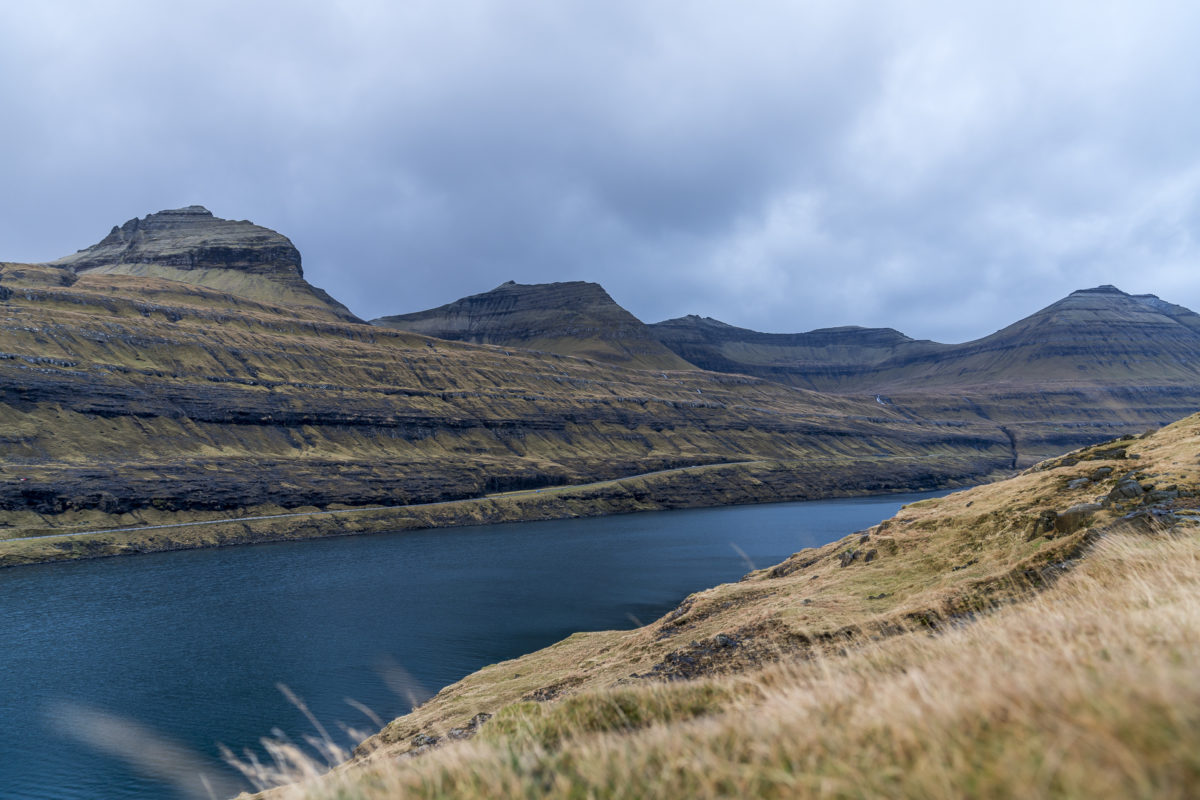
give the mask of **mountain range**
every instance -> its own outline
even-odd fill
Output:
[[[913,339],[891,328],[837,327],[792,334],[761,333],[695,315],[646,325],[618,306],[598,284],[578,282],[521,286],[510,283],[432,310],[372,320],[372,324],[445,338],[521,348],[533,343],[527,332],[562,325],[555,335],[536,338],[539,350],[628,364],[636,351],[648,367],[686,362],[692,369],[752,376],[780,384],[842,396],[868,396],[913,416],[933,420],[975,421],[1000,427],[1012,439],[1016,465],[1025,465],[1057,452],[1096,441],[1093,424],[1145,425],[1171,421],[1194,411],[1200,396],[1200,315],[1151,295],[1129,295],[1112,286],[1083,289],[987,337],[956,345]],[[667,352],[652,353],[646,343],[658,341]]]
[[[988,337],[957,346],[917,341],[889,329],[837,328],[798,334],[764,334],[693,316],[646,326],[594,283],[510,284],[433,309],[365,322],[303,277],[300,254],[285,236],[247,221],[222,220],[198,205],[127,221],[90,248],[44,264],[0,263],[0,564],[366,530],[851,494],[961,484],[1031,463],[1049,454],[1179,419],[1200,405],[1200,316],[1151,296],[1129,296],[1109,286],[1078,292]]]

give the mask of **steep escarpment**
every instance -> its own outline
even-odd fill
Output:
[[[691,369],[691,365],[657,341],[646,325],[616,303],[600,285],[581,281],[530,285],[517,284],[510,281],[491,291],[467,297],[441,307],[410,314],[383,317],[372,321],[375,325],[405,330],[445,339],[509,346],[591,358],[603,361],[653,369]]]
[[[863,398],[829,397],[747,377],[700,371],[637,370],[566,356],[432,339],[415,334],[332,319],[326,310],[248,298],[166,278],[40,265],[0,265],[0,284],[11,292],[0,306],[0,535],[5,538],[217,518],[425,503],[479,497],[493,492],[584,483],[692,465],[768,460],[790,471],[790,482],[773,478],[772,489],[756,495],[748,482],[743,499],[780,499],[808,494],[814,485],[827,494],[854,493],[881,480],[880,470],[863,470],[864,463],[889,465],[913,480],[894,489],[937,485],[1009,467],[1009,442],[994,426],[917,420]]]
[[[915,364],[926,379],[885,393],[860,388],[832,395],[743,374],[698,369],[668,349],[596,284],[570,283],[528,287],[514,284],[389,324],[363,325],[304,281],[295,247],[281,234],[192,207],[129,221],[93,247],[51,264],[0,264],[0,535],[8,538],[142,525],[466,500],[504,491],[587,484],[665,470],[645,508],[696,504],[704,493],[736,502],[943,485],[1024,465],[1050,452],[1146,427],[1192,404],[1197,383],[1187,381],[1187,336],[1167,342],[1181,353],[1173,383],[1147,378],[1162,351],[1145,344],[1135,367],[1118,374],[1112,364],[1133,362],[1133,342],[1155,338],[1166,324],[1195,333],[1195,315],[1160,301],[1108,292],[1085,293],[961,357],[978,366],[969,384],[937,384],[946,347],[885,331],[838,329],[767,340],[781,365],[836,352],[842,383],[867,360],[875,376]],[[1094,362],[1109,352],[1104,381],[1019,383],[998,359],[1037,361],[1037,344],[1049,341],[1070,359],[1076,334]],[[764,473],[739,473],[731,492],[702,482],[728,480],[728,474],[676,475],[682,467],[769,462]],[[561,513],[597,513],[643,507],[637,494],[611,498],[600,493]],[[1122,330],[1124,357],[1103,344]],[[1111,303],[1134,304],[1126,319],[1113,317]],[[1058,339],[1036,327],[1060,325]]]
[[[994,423],[1012,439],[1015,465],[1025,466],[1058,451],[1095,441],[1104,434],[1095,425],[1119,425],[1131,430],[1162,424],[1200,409],[1200,315],[1151,295],[1129,295],[1109,285],[1077,292],[985,338],[957,345],[914,340],[890,329],[838,328],[799,334],[763,334],[692,316],[648,326],[661,341],[681,356],[708,369],[750,375],[815,390],[876,397],[878,403],[921,418]]]
[[[924,354],[934,357],[952,347],[933,342],[914,340],[893,329],[850,326],[815,330],[806,333],[786,334],[763,333],[730,325],[711,318],[691,315],[648,325],[652,334],[671,350],[702,369],[749,374],[784,383],[825,391],[861,388],[872,381],[881,365],[916,354]]]
[[[78,273],[92,272],[165,278],[211,288],[241,297],[323,309],[339,319],[358,321],[346,308],[323,291],[304,281],[300,253],[286,236],[244,220],[235,221],[218,218],[201,205],[162,211],[114,227],[99,243],[53,262],[52,266],[64,267]]]
[[[1089,383],[1110,385],[1140,383],[1196,383],[1200,378],[1200,315],[1151,295],[1129,295],[1110,285],[1078,291],[1024,319],[981,339],[954,345],[912,339],[892,329],[832,328],[797,334],[767,334],[730,326],[713,319],[690,316],[648,326],[667,347],[706,369],[758,375],[822,391],[874,391],[935,385],[947,387],[1021,383]]]

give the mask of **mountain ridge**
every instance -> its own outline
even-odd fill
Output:
[[[373,325],[401,329],[445,339],[546,351],[653,369],[693,369],[692,365],[674,354],[655,339],[645,324],[615,302],[600,284],[582,281],[541,284],[519,284],[509,281],[487,292],[468,296],[439,307],[408,314],[385,316],[370,321]]]
[[[198,285],[257,300],[319,308],[347,321],[361,321],[345,306],[304,279],[300,253],[287,236],[244,220],[236,221],[219,218],[202,205],[160,211],[115,227],[98,243],[46,264],[67,269],[77,274],[116,274],[163,278]]]
[[[1082,376],[1061,373],[1062,362],[1047,368],[1045,348],[1055,346],[1061,355],[1087,356],[1112,373],[1112,353],[1105,354],[1079,332],[1064,339],[1063,331],[1072,326],[1094,330],[1093,338],[1111,346],[1120,343],[1118,334],[1141,333],[1142,346],[1150,351],[1139,353],[1127,334],[1120,353],[1155,366],[1146,372],[1158,377],[1179,381],[1200,379],[1200,314],[1152,295],[1130,295],[1109,284],[1075,291],[1056,302],[989,335],[955,345],[915,339],[891,328],[838,327],[793,334],[764,334],[693,315],[651,324],[650,329],[672,350],[703,368],[758,375],[822,391],[884,390],[915,381],[969,385],[969,373],[985,373],[987,383],[1006,378],[1070,381]],[[1027,357],[1020,375],[1013,375],[1012,364],[993,361],[985,366],[966,364],[972,356],[1018,348],[1040,348],[1043,352]],[[903,370],[935,363],[937,368],[906,376]],[[1178,370],[1181,354],[1169,348],[1180,348],[1188,366]],[[1030,371],[1030,363],[1043,362]]]
[[[402,509],[424,503],[479,500],[496,492],[601,483],[664,471],[650,486],[570,490],[548,510],[489,506],[442,515],[451,524],[513,518],[523,513],[574,515],[724,502],[757,502],[953,485],[1026,465],[1055,452],[1151,427],[1193,411],[1200,400],[1195,380],[1144,380],[1130,369],[1100,381],[1059,384],[933,381],[881,391],[861,386],[824,392],[789,381],[698,367],[671,351],[596,283],[578,282],[525,286],[511,282],[415,318],[482,342],[447,340],[348,318],[304,282],[298,254],[285,236],[249,223],[218,220],[202,207],[189,207],[118,225],[101,243],[49,264],[0,264],[0,540],[41,537],[35,560],[340,532],[347,526],[294,521],[330,510],[396,509],[357,531],[412,526]],[[945,347],[886,329],[842,327],[802,334],[811,361],[834,349],[850,367],[837,381],[860,380],[863,352],[884,365],[900,350],[911,360]],[[1118,291],[1112,298],[1137,306],[1125,329],[1194,331],[1192,312],[1154,298],[1131,299]],[[214,536],[135,533],[57,541],[58,533],[236,519]],[[1069,302],[1089,325],[1083,305],[1107,302],[1105,293],[1081,293]],[[1083,351],[1101,347],[1109,331],[1100,326]],[[285,520],[258,527],[240,520],[259,516]],[[713,322],[707,327],[727,334],[741,330]],[[1189,375],[1187,363],[1168,368]]]

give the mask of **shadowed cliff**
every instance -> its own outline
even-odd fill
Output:
[[[303,279],[299,255],[284,236],[246,222],[229,222],[195,206],[127,222],[96,246],[49,264],[0,264],[0,539],[282,514],[313,514],[475,499],[501,492],[589,484],[656,472],[653,481],[591,488],[541,501],[480,505],[433,513],[392,510],[355,525],[285,519],[266,526],[238,521],[191,538],[171,533],[59,540],[38,550],[37,559],[304,535],[723,503],[792,499],[952,485],[1032,462],[1045,454],[1152,426],[1195,406],[1198,393],[1189,341],[1198,325],[1188,310],[1110,290],[1083,292],[980,342],[951,346],[913,341],[893,331],[835,329],[785,338],[815,364],[824,353],[888,379],[886,395],[869,382],[822,393],[750,375],[699,369],[669,350],[595,284],[507,285],[430,312],[398,318],[419,329],[482,343],[446,340],[361,322]],[[1085,381],[1019,381],[1017,376],[1057,374],[1079,359],[1098,366]],[[1052,355],[1054,369],[1033,369]],[[1160,368],[1169,351],[1180,358]],[[895,376],[920,376],[907,386]]]
[[[116,226],[100,243],[53,262],[52,266],[64,267],[78,273],[120,274],[163,278],[203,286],[241,297],[286,305],[297,305],[325,310],[340,320],[359,321],[346,307],[303,279],[300,253],[286,236],[243,220],[233,221],[218,218],[202,206],[191,206],[157,213]]]
[[[922,488],[966,481],[1011,465],[1010,443],[994,425],[917,419],[863,397],[833,397],[750,377],[695,370],[648,370],[557,354],[450,341],[352,322],[305,287],[287,239],[246,223],[225,223],[196,208],[156,215],[122,226],[98,246],[48,265],[0,265],[0,539],[286,513],[310,513],[479,498],[491,493],[594,482],[667,470],[648,487],[589,490],[588,497],[526,512],[546,516]],[[238,522],[209,537],[186,538],[169,531],[49,541],[37,559],[248,541],[264,536],[258,526]],[[313,528],[284,520],[267,537],[362,530],[346,526]],[[190,279],[218,273],[267,280],[221,289]],[[738,462],[762,465],[699,473],[675,472],[685,467]],[[438,516],[436,525],[486,520],[472,511]],[[416,525],[398,510],[373,528]],[[525,513],[505,507],[496,519]]]
[[[500,345],[590,358],[619,364],[655,369],[693,369],[692,365],[672,352],[655,338],[646,325],[616,303],[600,285],[581,281],[531,285],[523,285],[510,281],[488,292],[467,297],[434,309],[372,320],[372,324],[415,332],[444,339]]]

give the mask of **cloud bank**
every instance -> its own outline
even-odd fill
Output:
[[[694,312],[755,329],[786,332],[845,324],[895,327],[914,336],[954,342],[981,336],[1078,288],[1110,283],[1199,309],[1200,108],[1200,6],[1187,3],[845,3],[491,2],[88,3],[51,1],[0,8],[0,148],[0,259],[47,260],[89,245],[129,217],[194,203],[282,231],[302,249],[307,276],[365,317],[414,311],[492,288],[504,281],[594,280],[646,322]]]

